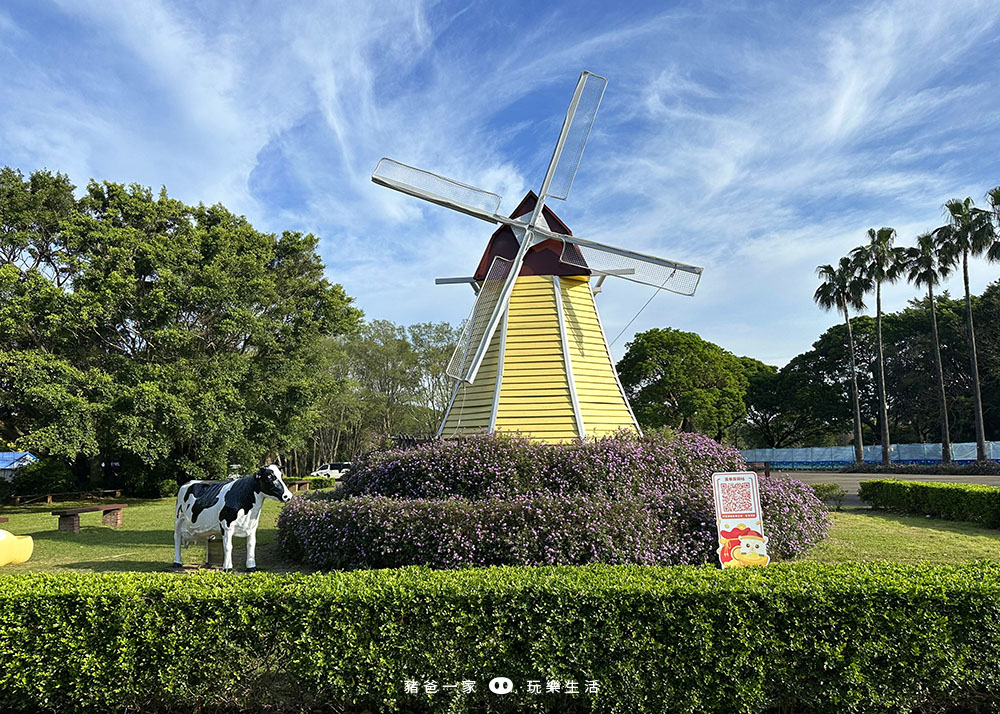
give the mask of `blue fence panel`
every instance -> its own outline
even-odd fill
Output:
[[[770,462],[772,467],[782,469],[818,470],[837,469],[855,463],[854,449],[851,445],[850,446],[818,447],[769,449],[748,449],[740,452],[747,462]],[[941,443],[919,443],[915,444],[892,444],[890,451],[890,462],[895,463],[918,464],[936,464],[941,462]],[[976,443],[952,443],[951,448],[952,460],[957,463],[970,463],[976,460]],[[882,448],[879,444],[864,447],[864,462],[876,464],[881,462]],[[987,458],[1000,462],[1000,442],[987,442]]]
[[[953,460],[964,461],[975,461],[977,453],[976,443],[959,443],[957,444],[952,444],[952,449],[951,451]]]

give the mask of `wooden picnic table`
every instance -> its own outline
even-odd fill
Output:
[[[55,500],[87,499],[94,498],[114,497],[117,498],[121,497],[121,489],[103,489],[88,491],[51,493],[43,494],[19,495],[11,497],[11,505],[15,506],[24,505],[44,500],[45,504],[51,504]]]
[[[51,514],[59,517],[58,530],[80,533],[80,513],[102,511],[102,524],[111,527],[121,527],[123,520],[123,510],[128,504],[106,504],[94,506],[65,509],[55,511]]]

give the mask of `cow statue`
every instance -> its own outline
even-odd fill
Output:
[[[255,475],[226,481],[191,481],[182,485],[178,491],[174,533],[175,547],[174,568],[181,568],[181,546],[212,535],[221,535],[223,547],[223,571],[233,570],[232,555],[233,536],[245,537],[247,546],[246,567],[249,572],[256,571],[255,558],[256,532],[264,498],[270,498],[286,502],[291,500],[292,494],[283,482],[281,471],[273,464],[260,469]]]

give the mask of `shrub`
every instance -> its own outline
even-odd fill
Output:
[[[40,494],[70,492],[76,490],[76,480],[69,465],[57,458],[45,458],[18,469],[11,480],[11,493],[18,495]]]
[[[151,491],[151,495],[155,494],[155,497],[164,497],[176,495],[178,492],[179,486],[175,479],[164,479],[155,484],[155,490]]]
[[[355,463],[353,469],[342,478],[345,495],[377,495],[411,499],[443,498],[454,496],[475,499],[509,497],[519,493],[545,489],[543,479],[550,471],[543,462],[550,456],[550,449],[519,436],[502,435],[476,436],[430,442],[414,447],[373,451]]]
[[[843,500],[847,493],[839,484],[833,483],[814,483],[809,486],[813,491],[818,499],[829,505],[833,505],[837,511],[841,510]]]
[[[705,561],[705,555],[714,553],[714,521],[692,521],[704,515],[679,512],[671,500],[611,500],[604,497],[537,495],[479,501],[455,498],[432,500],[401,500],[378,496],[361,496],[350,499],[296,499],[283,510],[278,537],[283,553],[314,569],[388,568],[403,563],[420,563],[441,569],[475,565],[578,565],[592,563],[678,564]]]
[[[339,484],[336,479],[331,477],[311,476],[304,476],[293,480],[305,481],[309,483],[309,489],[326,489],[335,487]]]
[[[346,477],[342,488],[332,492],[301,495],[283,510],[278,523],[278,542],[285,555],[316,568],[390,567],[417,564],[447,567],[511,564],[525,565],[590,563],[699,564],[715,560],[716,537],[710,473],[743,469],[738,453],[700,435],[660,431],[641,438],[626,435],[556,446],[537,444],[515,436],[477,436],[369,455]],[[777,559],[790,558],[803,552],[825,535],[828,523],[823,506],[801,482],[776,477],[759,479],[770,553]]]
[[[1000,488],[985,485],[911,481],[886,479],[865,481],[860,484],[859,496],[862,501],[870,503],[874,508],[910,515],[929,515],[936,518],[977,523],[989,528],[1000,528]]]
[[[504,568],[434,572],[420,568],[313,575],[227,577],[221,574],[7,575],[0,596],[0,704],[5,711],[304,711],[313,707],[333,711],[440,712],[452,704],[457,711],[696,712],[821,712],[996,711],[1000,703],[995,674],[1000,666],[1000,631],[989,625],[1000,618],[1000,566],[991,562],[957,566],[909,566],[868,563],[839,565],[799,564],[733,571],[684,567]],[[530,694],[528,680],[597,681],[598,695]],[[405,680],[444,684],[468,679],[477,682],[474,693],[405,694]],[[489,678],[503,675],[514,681],[514,691],[502,698],[487,691]]]
[[[861,465],[847,465],[838,470],[843,473],[918,475],[990,476],[995,475],[1000,475],[1000,463],[990,460],[959,464],[953,463],[949,465],[939,464],[907,464],[893,463],[888,466],[883,466],[879,464],[868,463]]]

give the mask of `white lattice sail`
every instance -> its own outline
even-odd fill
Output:
[[[482,342],[489,320],[501,297],[503,286],[510,272],[513,261],[496,256],[480,289],[475,303],[469,317],[466,321],[458,343],[445,372],[452,378],[467,382],[472,382],[481,362],[481,357],[477,360],[476,352]]]

